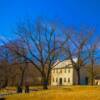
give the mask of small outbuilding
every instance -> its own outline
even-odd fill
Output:
[[[94,80],[95,80],[95,85],[100,85],[100,75],[98,76],[96,76]]]

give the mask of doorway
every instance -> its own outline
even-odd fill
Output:
[[[62,85],[62,78],[60,78],[59,81],[59,85]]]
[[[85,85],[88,85],[88,77],[85,77]]]

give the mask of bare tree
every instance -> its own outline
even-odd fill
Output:
[[[87,31],[79,32],[73,29],[66,29],[68,30],[64,30],[64,34],[67,39],[68,39],[66,43],[65,41],[64,50],[64,51],[67,57],[67,59],[70,59],[73,67],[75,69],[77,76],[78,81],[77,84],[80,84],[80,71],[83,66],[84,68],[88,60],[88,56],[86,54],[86,46],[91,38],[93,32],[91,31]]]
[[[24,79],[25,75],[25,73],[27,69],[28,65],[28,64],[27,60],[22,57],[18,55],[15,54],[17,53],[12,52],[13,54],[13,56],[15,56],[14,60],[16,61],[11,65],[15,65],[19,66],[20,73],[19,77],[20,76],[18,83],[18,87],[21,89],[17,92],[22,92],[22,90],[24,83],[25,79],[24,81],[25,77]],[[24,49],[20,51],[23,53],[21,54],[26,55],[26,51]],[[17,69],[18,69],[18,68],[17,67]]]
[[[43,89],[47,89],[48,88],[49,78],[53,65],[58,56],[58,52],[59,44],[57,41],[57,35],[55,27],[55,25],[46,23],[42,21],[37,21],[35,24],[30,22],[25,23],[23,24],[19,24],[16,31],[17,36],[15,36],[19,39],[17,40],[19,41],[11,42],[11,45],[8,46],[9,49],[17,55],[23,58],[27,61],[32,63],[37,70],[41,73]],[[25,54],[24,55],[23,50],[27,51],[27,54]]]
[[[97,65],[99,59],[100,59],[97,52],[98,52],[100,44],[99,39],[97,38],[95,38],[93,42],[93,39],[92,42],[89,43],[87,47],[87,51],[88,55],[89,58],[88,58],[90,66],[89,72],[90,74],[90,84],[93,85],[94,85],[94,79],[96,75],[95,69],[94,71],[96,65]]]

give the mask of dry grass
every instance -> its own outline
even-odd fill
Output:
[[[34,92],[27,94],[18,94],[6,97],[6,100],[100,100],[100,87],[83,86],[69,86],[67,87],[53,87],[48,90],[43,90],[35,92]]]

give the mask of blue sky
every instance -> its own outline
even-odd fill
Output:
[[[94,27],[96,28],[96,32],[95,35],[99,35],[100,31],[100,0],[0,0],[0,35],[10,36],[11,38],[12,34],[11,34],[16,25],[16,23],[29,17],[31,17],[35,19],[40,16],[41,16],[49,20],[55,20],[60,21],[66,25],[69,26],[74,26],[80,28],[78,27],[85,26],[89,26]]]

